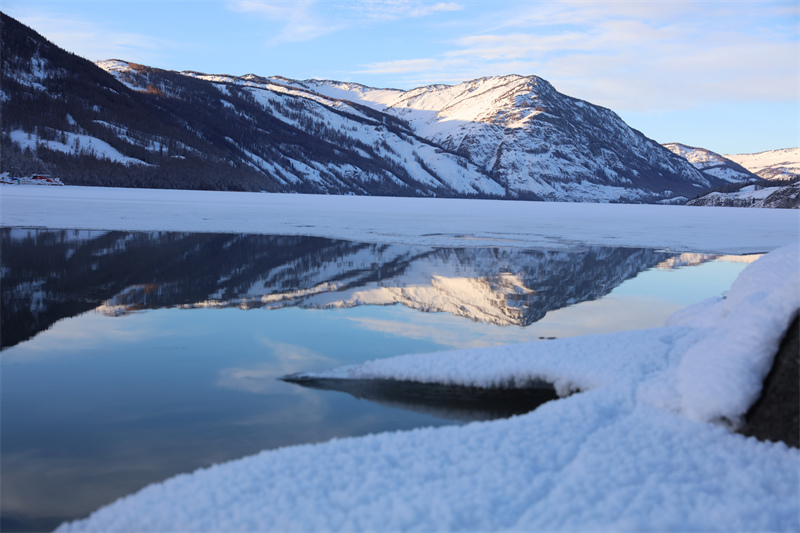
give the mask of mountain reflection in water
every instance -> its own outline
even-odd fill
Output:
[[[63,521],[85,517],[100,506],[165,478],[270,449],[381,432],[454,424],[522,413],[556,396],[548,387],[533,386],[528,390],[485,390],[391,382],[316,381],[299,386],[277,379],[288,374],[317,371],[394,356],[535,340],[541,338],[656,326],[678,308],[725,291],[742,267],[701,254],[673,254],[647,249],[584,247],[561,251],[512,248],[439,248],[362,243],[298,236],[51,230],[0,228],[0,347],[0,400],[3,406],[0,421],[0,531],[50,531]]]
[[[30,338],[60,320],[95,308],[107,315],[121,315],[149,309],[181,307],[280,308],[290,306],[319,309],[399,304],[425,312],[445,312],[490,324],[527,326],[539,320],[549,311],[604,296],[623,281],[648,268],[674,260],[675,255],[650,249],[587,247],[566,251],[533,250],[510,248],[438,248],[362,243],[316,237],[239,234],[210,234],[163,232],[112,232],[3,228],[0,232],[2,255],[2,345],[4,349]],[[699,256],[701,262],[714,256]]]

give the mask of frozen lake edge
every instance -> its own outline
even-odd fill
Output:
[[[729,208],[618,204],[594,204],[484,200],[269,194],[262,193],[75,187],[47,187],[0,185],[0,225],[7,227],[37,227],[59,229],[162,231],[304,235],[368,242],[457,247],[478,246],[564,248],[587,245],[657,248],[673,251],[730,254],[760,253],[797,241],[800,235],[800,210]]]

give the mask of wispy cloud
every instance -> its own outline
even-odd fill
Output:
[[[308,348],[300,345],[276,342],[266,338],[259,338],[257,342],[266,348],[265,361],[257,365],[245,368],[237,367],[222,369],[216,385],[222,388],[238,389],[261,394],[267,394],[286,386],[276,379],[284,375],[307,370],[315,366],[330,367],[335,366],[335,361]],[[295,393],[303,393],[303,388],[296,388]]]
[[[463,60],[445,59],[424,58],[422,59],[417,59],[397,60],[370,64],[364,69],[358,72],[364,73],[379,74],[392,73],[416,73],[430,71],[440,71],[451,68],[459,64],[464,64]]]
[[[662,109],[687,108],[704,101],[734,101],[754,98],[786,101],[795,99],[798,91],[798,58],[797,7],[791,12],[786,3],[606,2],[546,2],[528,6],[512,4],[514,9],[493,13],[486,19],[482,29],[450,40],[447,48],[430,57],[396,58],[365,65],[361,73],[377,74],[394,73],[430,83],[457,78],[466,79],[491,74],[537,74],[553,82],[559,90],[615,109],[646,110],[655,105]]]
[[[234,0],[228,3],[231,9],[238,12],[257,15],[269,21],[276,22],[282,26],[280,30],[268,40],[271,45],[309,41],[340,30],[347,26],[344,22],[323,17],[315,8],[316,1],[310,0],[302,0],[294,2],[276,2],[268,0]]]
[[[230,0],[228,4],[231,10],[243,13],[254,14],[281,26],[276,35],[269,40],[270,45],[309,41],[339,31],[361,27],[372,24],[406,18],[419,18],[443,12],[457,11],[463,8],[460,4],[452,2],[442,2],[431,4],[426,2],[406,0],[394,0],[388,1],[366,0],[341,4],[321,2],[314,0],[302,0],[294,2],[278,2],[271,0]]]
[[[32,16],[20,17],[21,21],[64,49],[91,60],[98,60],[114,58],[134,60],[152,65],[161,64],[170,52],[184,50],[189,46],[185,43],[181,43],[140,33],[116,31],[84,19],[55,13],[45,15],[40,14]]]
[[[416,18],[423,17],[437,13],[459,11],[463,9],[463,5],[453,2],[442,2],[431,4],[426,2],[405,0],[363,0],[365,1],[352,3],[350,7],[355,10],[359,11],[364,16],[371,19],[386,20],[390,20],[402,18]]]

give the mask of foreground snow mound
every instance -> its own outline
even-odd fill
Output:
[[[796,246],[789,246],[768,254],[743,271],[734,283],[726,298],[691,307],[670,318],[671,324],[692,324],[707,321],[712,323],[711,332],[687,351],[679,364],[677,376],[682,409],[690,419],[706,421],[725,418],[736,423],[760,395],[763,380],[769,371],[783,335],[800,307],[800,278],[798,274],[800,255]]]
[[[577,389],[583,392],[546,404],[531,413],[509,419],[451,427],[382,434],[270,451],[158,483],[100,510],[86,520],[62,525],[58,531],[486,531],[493,530],[746,531],[796,531],[800,526],[800,450],[744,437],[708,420],[736,420],[756,397],[782,334],[800,306],[797,271],[800,249],[794,244],[769,254],[743,271],[725,299],[710,300],[677,314],[665,328],[501,347],[400,357],[316,374],[329,378],[388,378],[494,387],[522,386],[540,378],[555,384],[562,396]]]

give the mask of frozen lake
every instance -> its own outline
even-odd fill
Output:
[[[393,356],[661,326],[675,310],[723,292],[753,257],[669,253],[653,249],[579,246],[559,250],[491,247],[461,248],[379,244],[296,236],[3,228],[2,233],[2,429],[3,531],[52,529],[146,485],[183,472],[278,447],[386,431],[461,423],[503,415],[482,408],[396,402],[373,403],[339,392],[310,389],[277,380],[280,376]]]
[[[2,517],[4,531],[52,529],[157,480],[268,449],[376,432],[452,424],[495,416],[485,410],[360,400],[345,393],[306,388],[276,380],[280,376],[399,355],[656,327],[676,310],[726,291],[753,255],[798,240],[798,211],[656,206],[564,204],[393,198],[359,198],[63,187],[59,188],[2,186],[0,190],[2,293],[1,375]]]

